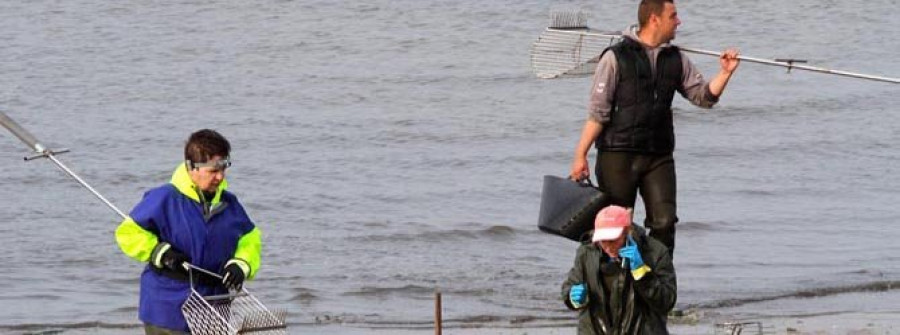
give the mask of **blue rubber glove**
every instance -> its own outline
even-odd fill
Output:
[[[636,243],[629,233],[627,236],[627,240],[625,246],[619,250],[619,256],[629,260],[629,267],[635,280],[641,279],[646,273],[652,270],[644,263],[639,249]]]
[[[574,308],[581,308],[585,302],[587,297],[585,284],[581,284],[573,285],[570,289],[569,295],[569,299]]]

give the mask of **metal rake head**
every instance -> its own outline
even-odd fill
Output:
[[[746,322],[723,322],[714,324],[714,334],[719,335],[758,335],[771,334],[775,333],[771,326],[764,326],[761,322],[755,321],[750,321]]]
[[[286,311],[284,310],[278,309],[273,311],[254,311],[246,316],[243,320],[238,330],[238,334],[248,334],[273,335],[286,334]]]
[[[548,27],[556,29],[579,29],[577,28],[586,29],[587,27],[587,19],[590,15],[589,12],[580,8],[556,8],[551,10],[549,15],[550,21]]]
[[[565,29],[547,28],[533,45],[531,51],[531,62],[532,70],[538,78],[546,79],[564,77],[578,77],[592,74],[595,69],[600,56],[603,50],[621,38],[621,32],[601,32],[593,31],[588,28],[578,29]]]
[[[279,335],[286,334],[285,311],[272,312],[263,305],[251,294],[245,289],[233,294],[203,297],[193,288],[192,292],[182,307],[182,312],[193,334],[208,335],[233,335],[238,334]]]
[[[581,8],[566,7],[550,9],[550,26],[541,34],[533,45],[531,51],[531,65],[533,71],[538,78],[546,79],[564,77],[579,77],[592,74],[603,50],[621,38],[621,32],[601,32],[590,29],[587,25],[587,18],[591,15],[588,11]]]

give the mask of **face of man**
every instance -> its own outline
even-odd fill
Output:
[[[617,258],[619,257],[618,253],[621,248],[624,247],[626,240],[626,236],[629,230],[627,227],[623,232],[618,238],[614,240],[602,241],[599,242],[601,249],[608,255],[613,258]]]
[[[219,164],[210,164],[211,166],[204,166],[189,170],[189,174],[194,184],[203,192],[215,192],[219,185],[225,178],[225,168],[215,167]],[[217,155],[212,157],[208,163],[214,163],[223,159],[223,157]]]
[[[666,2],[660,16],[656,16],[658,24],[658,29],[663,43],[669,42],[675,38],[676,31],[677,27],[681,22],[678,17],[676,8],[674,4],[669,2]]]

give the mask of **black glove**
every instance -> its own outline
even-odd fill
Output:
[[[244,261],[240,259],[232,259],[228,261],[223,269],[223,283],[227,288],[240,291],[249,271],[249,265]]]
[[[190,263],[190,258],[179,251],[166,242],[160,242],[153,250],[149,261],[152,266],[158,269],[172,271],[179,273],[187,274],[187,269],[185,263]]]

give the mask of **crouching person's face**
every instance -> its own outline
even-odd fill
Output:
[[[626,241],[626,237],[630,232],[630,228],[625,228],[619,237],[613,240],[605,240],[597,242],[602,250],[608,255],[613,258],[618,258],[619,256],[618,252],[624,246]]]

